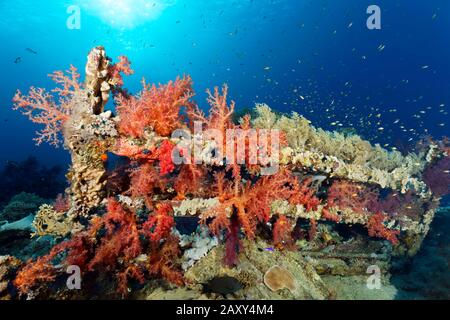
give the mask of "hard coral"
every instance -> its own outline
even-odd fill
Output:
[[[277,291],[285,288],[293,292],[295,291],[297,287],[295,279],[291,272],[285,268],[277,265],[270,268],[264,275],[264,283],[269,289],[273,291]]]
[[[182,78],[178,78],[173,82],[158,87],[154,85],[148,85],[143,81],[143,89],[138,97],[127,97],[120,95],[117,99],[117,110],[120,116],[119,131],[123,134],[136,138],[143,137],[146,128],[151,127],[158,134],[162,136],[169,136],[174,130],[182,127],[183,120],[180,114],[182,107],[192,107],[191,97],[194,95],[192,87],[192,79],[187,76]]]

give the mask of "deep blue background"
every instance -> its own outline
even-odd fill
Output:
[[[2,0],[0,4],[0,61],[1,67],[0,106],[0,163],[10,160],[20,160],[31,154],[49,164],[67,163],[68,155],[62,148],[56,151],[47,144],[36,148],[32,140],[36,127],[17,112],[11,110],[11,100],[16,89],[26,90],[32,85],[52,89],[53,85],[46,75],[55,70],[67,69],[71,63],[83,71],[86,55],[92,46],[103,44],[109,56],[127,55],[133,63],[136,74],[126,79],[126,85],[133,93],[139,90],[141,77],[154,82],[165,82],[185,72],[194,78],[198,102],[204,107],[204,89],[227,82],[230,87],[230,94],[240,108],[252,107],[255,102],[263,102],[280,111],[297,111],[325,129],[352,128],[368,139],[390,147],[413,142],[427,132],[436,137],[448,135],[450,95],[450,0],[415,1],[399,0],[239,0],[204,1],[196,0],[116,0],[122,4],[136,3],[129,14],[121,7],[115,16],[106,14],[110,0],[98,0],[96,9],[87,1],[22,1]],[[369,31],[366,27],[366,9],[373,3],[382,8],[382,30]],[[70,30],[66,27],[67,7],[72,4],[81,5],[81,30]],[[152,14],[155,10],[159,13],[146,21],[142,17],[143,12]],[[154,9],[136,8],[145,2]],[[21,63],[13,63],[17,57],[21,57]],[[26,48],[32,48],[37,54],[30,53]],[[385,50],[377,49],[384,44]]]

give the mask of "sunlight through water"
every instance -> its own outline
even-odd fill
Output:
[[[142,25],[159,17],[165,9],[175,4],[177,0],[97,0],[99,1],[82,0],[82,6],[92,14],[98,17],[112,27],[117,28],[132,29],[140,25]]]

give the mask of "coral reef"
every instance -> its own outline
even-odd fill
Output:
[[[82,230],[83,226],[77,222],[72,221],[67,215],[65,211],[59,211],[53,206],[47,205],[49,204],[45,204],[40,207],[35,216],[32,225],[34,231],[31,236],[42,236],[49,235],[57,237],[63,237],[71,233],[76,233]]]
[[[46,200],[41,198],[37,195],[24,192],[18,194],[11,198],[10,202],[6,205],[0,213],[0,221],[4,221],[13,222],[21,219],[27,216],[36,212],[40,206],[46,202]]]
[[[147,85],[143,80],[143,89],[138,97],[127,97],[120,95],[117,99],[117,109],[120,119],[118,126],[120,133],[133,138],[142,138],[145,133],[145,129],[150,128],[155,131],[158,135],[164,136],[168,136],[176,129],[182,126],[180,115],[182,107],[186,107],[191,105],[190,99],[193,95],[192,84],[190,77],[178,78],[173,82],[158,87],[154,85]]]
[[[2,206],[7,204],[11,199],[13,197],[23,192],[31,194],[31,192],[44,199],[51,199],[57,196],[57,194],[62,192],[66,186],[62,172],[62,168],[55,166],[49,168],[39,163],[37,159],[33,157],[30,157],[21,162],[17,162],[9,161],[0,172],[1,179],[0,182],[0,205]]]
[[[450,156],[445,156],[437,161],[436,163],[427,167],[423,174],[423,179],[430,189],[435,195],[439,197],[444,196],[450,194]]]
[[[254,298],[305,298],[324,299],[333,297],[333,293],[325,286],[317,272],[349,273],[361,269],[372,250],[383,248],[383,256],[414,256],[427,233],[441,196],[448,191],[448,180],[435,182],[437,172],[448,169],[447,150],[434,141],[416,154],[403,155],[396,151],[390,152],[357,136],[324,131],[313,127],[307,119],[295,113],[290,116],[276,114],[265,104],[256,105],[256,118],[246,115],[234,122],[235,102],[228,99],[228,86],[207,91],[210,110],[207,115],[193,101],[192,79],[186,76],[164,85],[143,84],[143,90],[135,96],[125,90],[122,76],[133,73],[128,58],[121,57],[116,65],[107,57],[103,47],[96,47],[89,53],[84,84],[79,82],[76,69],[72,67],[68,75],[58,71],[51,76],[59,86],[54,92],[59,100],[40,89],[31,89],[29,97],[17,92],[14,107],[45,128],[38,133],[37,144],[46,141],[57,146],[64,137],[64,145],[71,153],[72,165],[67,176],[70,186],[53,206],[42,205],[34,220],[35,236],[50,235],[59,241],[49,253],[25,264],[19,271],[14,283],[22,294],[36,296],[47,282],[58,282],[66,266],[78,265],[84,276],[102,280],[121,297],[128,295],[132,289],[161,278],[174,285],[202,291],[202,285],[209,284],[209,295]],[[182,234],[182,220],[194,217],[199,220],[200,228],[194,233]],[[109,152],[126,160],[112,172],[105,170]],[[117,114],[103,109],[112,96]],[[222,290],[228,282],[234,289],[228,293]]]
[[[17,269],[21,266],[22,262],[18,259],[11,256],[0,256],[0,300],[10,300],[12,297],[9,291],[12,285],[10,280],[15,273]]]

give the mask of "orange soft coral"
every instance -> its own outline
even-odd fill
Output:
[[[76,104],[71,103],[74,96],[83,89],[78,81],[80,76],[75,67],[71,66],[66,75],[60,71],[55,72],[49,76],[60,86],[53,90],[59,97],[58,103],[54,96],[48,93],[42,88],[31,87],[28,96],[24,96],[19,90],[13,98],[14,106],[13,110],[19,110],[33,122],[37,124],[44,125],[44,129],[37,132],[37,137],[34,139],[39,146],[42,142],[47,142],[57,147],[61,144],[60,133],[64,124],[70,117]]]
[[[193,128],[195,122],[201,123],[203,129],[212,130],[217,130],[217,132],[221,134],[222,144],[218,146],[222,155],[225,155],[227,131],[229,129],[235,128],[233,121],[233,115],[235,107],[235,101],[228,102],[228,88],[225,84],[222,89],[222,93],[220,93],[219,88],[215,86],[213,94],[210,90],[207,90],[208,97],[207,101],[211,107],[209,111],[209,115],[207,116],[195,105],[188,107],[186,111],[188,119],[192,128]]]
[[[18,273],[13,283],[17,288],[21,294],[26,294],[32,291],[37,285],[44,283],[53,282],[55,279],[57,274],[55,269],[51,263],[51,257],[45,256],[37,259],[35,262],[29,261],[27,263]]]
[[[193,103],[190,101],[193,95],[192,82],[191,77],[185,76],[167,84],[158,86],[152,85],[148,85],[143,81],[143,89],[138,97],[126,97],[122,95],[116,98],[117,106],[117,110],[120,116],[119,129],[121,133],[134,138],[139,138],[144,135],[144,131],[147,127],[151,127],[158,134],[162,136],[170,136],[174,130],[182,127],[183,120],[180,114],[182,107],[187,107],[192,108]]]
[[[386,218],[381,212],[377,212],[379,213],[374,214],[370,217],[368,222],[366,226],[368,230],[369,237],[376,237],[385,239],[389,241],[395,245],[399,243],[397,236],[401,233],[397,230],[392,230],[387,228],[384,224]]]
[[[207,100],[211,108],[207,117],[196,105],[191,105],[187,110],[188,119],[192,122],[199,121],[208,129],[216,129],[223,133],[225,138],[226,129],[232,128],[234,127],[233,120],[233,115],[235,107],[235,102],[231,101],[229,105],[227,101],[228,93],[228,85],[223,85],[221,94],[218,87],[215,87],[213,93],[209,90],[207,90],[208,98]]]

